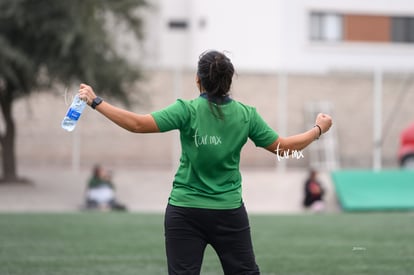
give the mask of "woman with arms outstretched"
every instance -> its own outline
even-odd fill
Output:
[[[247,213],[243,203],[241,176],[239,166],[241,149],[249,138],[258,146],[271,152],[281,154],[303,149],[331,128],[332,120],[329,115],[319,114],[315,121],[315,127],[297,135],[285,137],[280,137],[262,118],[254,108],[232,99],[229,94],[234,73],[234,68],[229,58],[219,51],[207,51],[199,57],[196,79],[199,95],[193,100],[178,100],[166,108],[147,114],[137,114],[114,106],[98,97],[90,86],[81,83],[79,94],[80,98],[86,101],[92,107],[122,128],[135,133],[152,133],[180,130],[181,153],[180,164],[174,177],[172,188],[165,212],[165,242],[169,274],[199,274],[206,245],[210,244],[218,254],[224,273],[229,275],[244,274],[260,274],[254,255]]]

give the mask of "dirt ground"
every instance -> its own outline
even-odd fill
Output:
[[[91,173],[90,169],[81,169],[77,172],[67,167],[24,167],[19,169],[19,175],[32,181],[28,184],[0,184],[0,212],[71,212],[82,211],[84,204],[84,195],[86,183]],[[304,212],[301,203],[303,196],[303,185],[307,174],[307,170],[295,170],[279,171],[275,169],[252,169],[242,169],[243,183],[243,198],[249,213],[284,213],[288,214]],[[130,212],[147,212],[162,213],[165,208],[168,198],[174,173],[173,169],[167,168],[152,167],[139,169],[127,168],[113,170],[113,177],[116,188],[117,199],[127,207]],[[336,212],[340,211],[329,173],[320,173],[319,177],[326,190],[326,212]]]

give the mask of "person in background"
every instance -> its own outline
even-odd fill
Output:
[[[126,210],[126,207],[118,202],[115,197],[115,188],[112,182],[112,176],[110,171],[105,169],[99,165],[95,165],[93,169],[92,175],[88,182],[87,186],[86,195],[86,205],[87,209],[95,209],[103,211],[114,210]]]
[[[304,187],[304,199],[303,203],[304,207],[311,210],[315,212],[319,212],[323,211],[325,207],[324,204],[323,197],[325,192],[322,186],[318,180],[317,177],[317,171],[312,169],[309,173],[309,177],[306,179]]]

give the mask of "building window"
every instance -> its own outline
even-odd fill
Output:
[[[312,12],[310,18],[310,36],[311,40],[316,41],[338,41],[342,40],[343,33],[342,30],[343,28],[342,17],[340,14],[332,13]]]
[[[314,11],[310,13],[310,41],[336,41],[359,42],[369,42],[373,43],[377,42],[400,43],[414,43],[414,17],[404,17],[377,15],[351,14],[343,14],[327,12],[318,12]]]
[[[391,30],[392,36],[392,40],[393,42],[414,43],[414,17],[393,17],[392,20],[392,26]]]
[[[179,20],[175,19],[177,20],[170,20],[168,23],[169,28],[173,30],[184,30],[188,28],[188,22],[185,20]]]

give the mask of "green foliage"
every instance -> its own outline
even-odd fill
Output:
[[[32,81],[34,72],[34,69],[33,65],[24,53],[14,48],[4,37],[0,37],[0,84],[5,85],[6,80],[9,87],[14,90],[19,91],[28,91]]]
[[[100,95],[112,95],[128,105],[129,99],[127,87],[140,77],[139,71],[136,64],[129,64],[126,57],[118,52],[114,43],[113,36],[121,26],[123,31],[135,37],[137,42],[142,38],[141,33],[142,22],[139,15],[139,9],[146,6],[146,2],[142,0],[0,0],[0,109],[5,128],[4,132],[0,134],[0,139],[3,177],[0,182],[13,182],[20,181],[16,174],[15,139],[15,127],[12,115],[12,104],[16,98],[27,95],[39,87],[58,83],[66,85],[82,82],[92,85]]]
[[[9,91],[13,91],[15,97],[29,92],[42,83],[46,78],[48,83],[59,82],[69,84],[75,80],[89,83],[95,87],[101,92],[115,95],[126,103],[127,99],[126,85],[130,84],[139,77],[139,73],[135,65],[128,64],[126,57],[117,52],[111,34],[117,31],[118,26],[126,26],[138,41],[141,37],[142,22],[137,12],[139,8],[146,6],[144,1],[119,0],[115,1],[101,0],[0,0],[0,79]]]
[[[113,213],[74,213],[72,214],[0,214],[0,274],[27,275],[50,275],[135,274],[157,275],[167,274],[163,229],[163,214]],[[313,275],[384,274],[414,274],[414,238],[412,232],[414,221],[411,213],[364,213],[358,214],[315,215],[251,215],[250,219],[255,253],[262,275],[279,274],[286,275],[301,274]],[[217,256],[211,247],[207,247],[201,274],[208,275],[222,274],[222,270]]]

